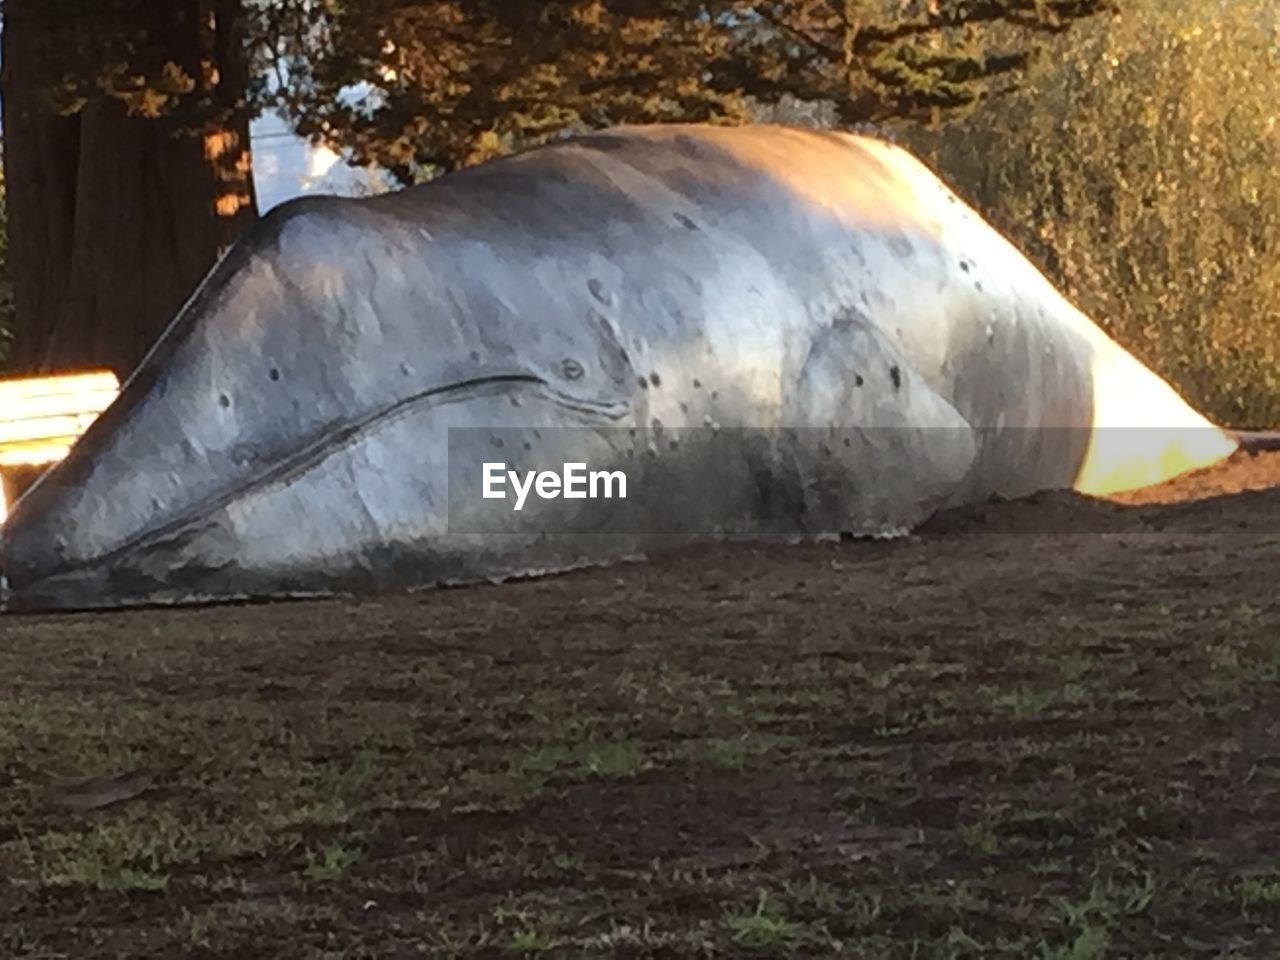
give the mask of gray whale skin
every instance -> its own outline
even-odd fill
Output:
[[[902,534],[945,506],[1057,488],[1099,493],[1147,485],[1228,456],[1237,445],[1072,306],[1019,252],[909,153],[872,137],[767,126],[672,125],[613,129],[532,149],[381,198],[297,200],[271,212],[223,257],[72,453],[27,492],[0,533],[9,610],[71,609],[397,590],[509,578],[608,562],[696,538]],[[522,511],[480,494],[484,462],[521,470],[573,462],[627,473],[626,500],[528,500]]]

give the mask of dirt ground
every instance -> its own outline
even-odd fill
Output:
[[[1118,503],[1054,495],[949,514],[907,541],[798,547],[742,546],[687,550],[653,562],[505,585],[378,599],[0,620],[0,957],[107,957],[712,956],[1273,958],[1280,955],[1280,629],[1280,454],[1253,456]]]

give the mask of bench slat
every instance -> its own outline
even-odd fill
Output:
[[[18,444],[8,445],[0,448],[0,467],[33,466],[56,463],[65,457],[79,436],[65,436]]]
[[[82,373],[16,379],[0,380],[0,409],[7,408],[11,404],[30,397],[105,390],[118,391],[119,383],[115,375],[109,371],[95,371]]]
[[[0,403],[0,430],[4,424],[40,417],[89,413],[99,414],[113,401],[117,392],[113,390],[92,390],[83,392],[32,396],[11,404]]]
[[[0,450],[14,444],[82,434],[96,418],[97,413],[84,413],[74,415],[39,417],[14,421],[6,423],[0,422]]]
[[[2,473],[6,469],[29,467],[47,467],[62,460],[83,433],[102,411],[113,402],[118,392],[119,382],[111,371],[90,371],[69,374],[17,379],[0,379],[0,525],[7,516],[7,497],[16,491],[9,488],[12,475]]]

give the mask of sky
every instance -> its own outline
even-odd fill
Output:
[[[348,166],[334,153],[324,148],[315,148],[293,133],[285,122],[275,114],[268,112],[252,123],[251,130],[255,183],[260,214],[285,201],[298,196],[320,194],[358,195],[377,182],[371,174]]]

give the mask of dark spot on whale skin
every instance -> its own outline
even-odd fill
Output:
[[[901,373],[898,365],[890,366],[890,376],[895,390],[900,388],[901,384]]]
[[[700,380],[698,378],[694,378],[692,382],[693,389],[700,389],[702,385]]]
[[[649,380],[653,387],[660,387],[661,383],[661,379],[658,373],[655,372],[650,374]]]
[[[230,404],[230,398],[225,394],[220,394],[218,398],[218,405],[224,409],[229,408]]]
[[[674,216],[675,220],[687,229],[695,231],[699,229],[698,225],[690,218],[684,214],[680,213],[676,213]]]
[[[247,465],[257,460],[259,456],[256,445],[250,442],[245,442],[234,445],[230,452],[230,457],[233,463],[239,466]]]
[[[491,443],[495,448],[502,449],[505,445],[503,440],[499,437],[495,436],[491,436]]]
[[[608,293],[604,286],[603,282],[596,278],[590,278],[588,282],[588,288],[593,297],[604,305],[609,305],[609,300]]]
[[[969,262],[961,260],[959,264],[962,271],[968,273],[971,268]]]
[[[632,146],[631,142],[625,137],[607,134],[598,134],[585,137],[581,141],[583,145],[601,152],[612,152],[625,150]]]
[[[688,135],[680,134],[673,138],[673,143],[679,152],[690,158],[700,160],[714,157],[714,148]]]
[[[637,381],[640,388],[648,390],[649,384],[647,378],[643,376],[640,376]]]
[[[279,381],[281,375],[279,370],[276,368],[271,368],[269,371],[269,379],[274,382]]]
[[[915,250],[914,244],[907,237],[900,235],[892,235],[888,237],[888,244],[892,252],[898,256],[904,258],[910,257],[914,254]]]
[[[469,353],[470,360],[473,362],[479,362],[481,358],[479,352],[474,350]]]
[[[855,374],[855,386],[859,387],[863,386],[864,382],[863,377],[859,374]]]

